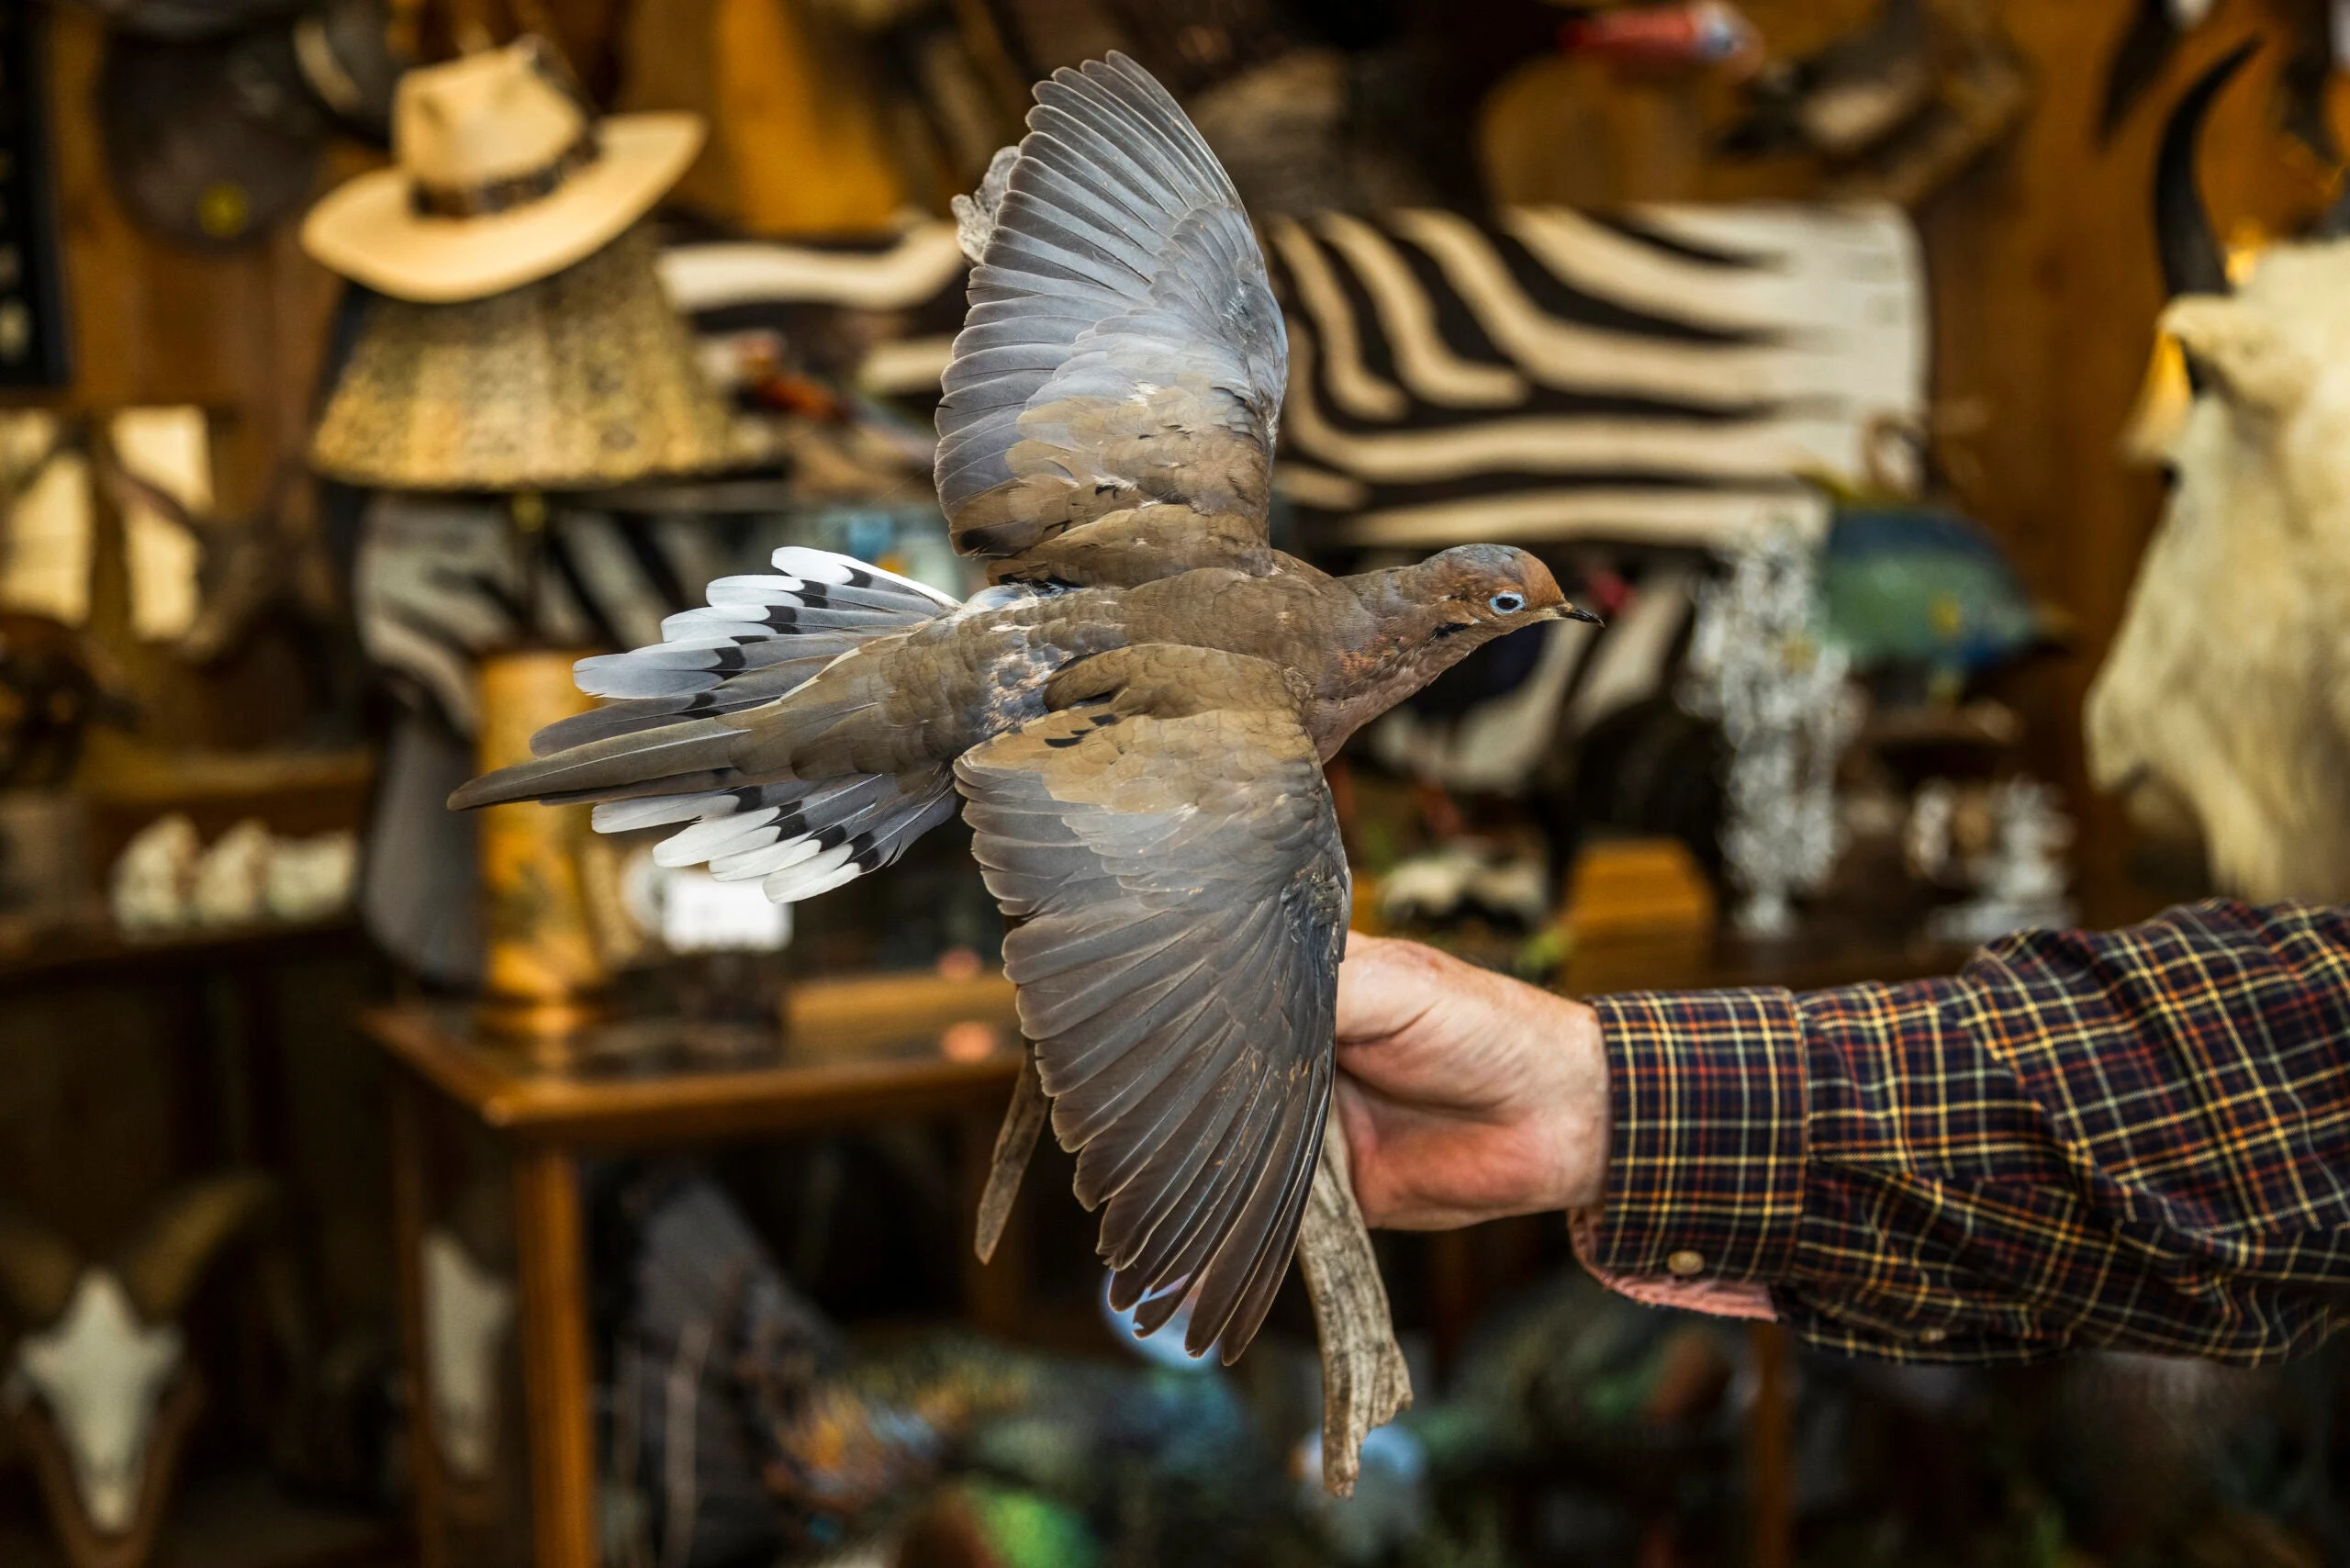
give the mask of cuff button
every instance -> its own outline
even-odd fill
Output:
[[[1688,1278],[1702,1272],[1705,1267],[1705,1259],[1696,1251],[1684,1249],[1673,1252],[1666,1260],[1666,1267],[1673,1275],[1683,1278]]]

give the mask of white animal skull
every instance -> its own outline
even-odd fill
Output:
[[[2217,882],[2246,898],[2329,901],[2350,897],[2350,240],[2277,247],[2235,294],[2215,293],[2210,271],[2165,316],[2203,385],[2169,452],[2177,480],[2169,507],[2144,555],[2119,635],[2089,693],[2086,714],[2088,762],[2098,787],[2119,792],[2140,827],[2166,837],[2199,836]],[[2199,108],[2179,140],[2190,155]]]
[[[422,1245],[423,1282],[427,1357],[435,1435],[442,1453],[456,1473],[472,1479],[488,1475],[495,1459],[498,1435],[500,1354],[514,1313],[514,1286],[476,1263],[450,1232],[436,1228],[428,1233]]]
[[[65,1444],[87,1520],[103,1535],[128,1532],[135,1519],[145,1474],[147,1444],[159,1404],[183,1365],[185,1348],[180,1329],[171,1323],[151,1326],[140,1320],[122,1282],[109,1269],[91,1268],[82,1273],[62,1316],[46,1329],[21,1338],[16,1350],[15,1379],[43,1400]]]
[[[168,1409],[183,1376],[192,1377],[177,1320],[206,1271],[226,1245],[266,1214],[275,1193],[273,1182],[254,1172],[234,1172],[196,1182],[168,1194],[136,1232],[102,1262],[93,1261],[37,1219],[0,1208],[0,1299],[10,1317],[26,1327],[10,1361],[5,1393],[18,1406],[39,1399],[39,1413],[65,1453],[71,1486],[45,1492],[52,1507],[72,1512],[96,1536],[123,1537],[139,1529],[142,1511],[162,1495],[179,1450],[173,1436],[155,1446],[159,1414]]]

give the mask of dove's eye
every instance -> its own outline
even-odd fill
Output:
[[[1512,614],[1523,610],[1526,601],[1523,595],[1516,592],[1504,592],[1492,597],[1488,602],[1491,609],[1499,614]]]

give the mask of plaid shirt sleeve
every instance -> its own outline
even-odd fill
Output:
[[[1577,1220],[1578,1251],[1600,1277],[1635,1295],[1729,1310],[1763,1302],[1810,1344],[1912,1361],[2020,1361],[2087,1345],[2263,1362],[2311,1349],[2350,1316],[2350,910],[2205,902],[2117,933],[2027,932],[1986,948],[1955,979],[1794,994],[1768,989],[1595,998],[1609,1059],[1614,1121],[1605,1210]]]

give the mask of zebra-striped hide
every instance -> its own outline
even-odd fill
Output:
[[[1263,238],[1288,326],[1292,353],[1277,480],[1314,544],[1432,548],[1481,539],[1529,543],[1577,539],[1724,547],[1774,514],[1824,523],[1824,507],[1798,476],[1861,477],[1899,444],[1879,441],[1886,426],[1915,423],[1925,409],[1928,344],[1923,270],[1908,222],[1895,207],[1753,205],[1652,207],[1608,218],[1555,207],[1506,208],[1490,223],[1432,209],[1274,218]],[[867,391],[916,396],[934,388],[959,309],[962,275],[949,225],[928,225],[865,252],[753,243],[678,248],[663,263],[673,297],[712,344],[707,360],[723,380],[726,336],[821,305],[902,312],[910,335],[869,347],[854,377]]]
[[[1579,539],[1722,546],[1773,514],[1824,521],[1823,505],[1796,481],[1807,473],[1861,477],[1886,423],[1917,421],[1926,404],[1927,332],[1923,276],[1912,230],[1894,208],[1739,206],[1654,207],[1607,219],[1554,207],[1505,208],[1493,223],[1431,210],[1275,219],[1266,240],[1292,342],[1278,483],[1315,544],[1434,548],[1478,539],[1524,543]]]

